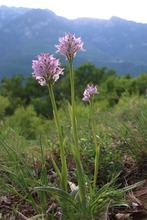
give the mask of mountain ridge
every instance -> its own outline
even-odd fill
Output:
[[[106,66],[116,70],[119,75],[129,73],[133,75],[138,75],[143,71],[147,72],[146,56],[147,58],[147,24],[130,21],[114,16],[112,16],[109,20],[93,18],[88,18],[84,17],[75,19],[68,19],[61,16],[57,16],[55,13],[48,9],[34,9],[0,6],[0,49],[0,58],[1,62],[0,69],[0,78],[14,74],[20,73],[24,73],[24,75],[29,75],[31,71],[31,61],[37,55],[44,52],[55,53],[56,49],[54,45],[58,44],[58,38],[64,36],[67,32],[75,33],[76,37],[81,37],[86,51],[78,53],[74,61],[76,66],[77,66],[85,62],[90,62],[99,67]],[[56,54],[61,60],[65,63],[65,59]]]

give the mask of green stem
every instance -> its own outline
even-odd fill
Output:
[[[75,98],[74,81],[74,76],[73,65],[71,60],[67,60],[69,61],[70,73],[71,92],[71,115],[72,131],[74,142],[74,155],[76,164],[77,172],[77,177],[79,189],[79,193],[81,202],[83,205],[83,207],[86,207],[86,191],[85,180],[85,176],[83,168],[80,157],[80,152],[78,140],[77,129],[76,119],[75,108]]]
[[[95,190],[97,178],[98,174],[99,166],[100,150],[100,146],[97,139],[96,130],[94,119],[93,104],[93,96],[90,102],[90,113],[91,123],[93,135],[94,141],[95,150],[95,154],[94,169],[94,176],[93,187]]]
[[[57,108],[54,95],[53,88],[51,83],[49,83],[48,86],[50,96],[53,109],[54,115],[55,120],[58,133],[59,137],[60,148],[61,164],[62,168],[61,166],[61,175],[59,176],[61,179],[61,184],[62,190],[67,191],[67,166],[66,161],[65,150],[63,142],[63,138],[62,131],[59,119],[58,114]]]
[[[97,187],[96,186],[96,183],[99,169],[99,165],[100,151],[100,147],[97,141],[97,137],[95,136],[94,140],[95,139],[94,143],[95,141],[95,164],[94,175],[94,179],[93,188]]]

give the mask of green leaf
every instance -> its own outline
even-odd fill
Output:
[[[61,183],[62,177],[61,173],[53,157],[52,156],[51,154],[50,158],[51,156],[51,160],[55,170],[60,180]]]
[[[65,201],[64,202],[68,202],[74,206],[76,207],[77,205],[77,203],[75,199],[68,193],[60,189],[54,187],[50,187],[48,186],[46,187],[35,187],[34,190],[37,191],[43,191],[51,193],[51,194],[59,197],[63,199]],[[64,201],[62,201],[60,201],[62,202]]]
[[[127,186],[121,189],[123,192],[126,192],[133,189],[142,185],[147,181],[145,180],[141,180],[143,181],[140,181],[136,183],[129,186]]]

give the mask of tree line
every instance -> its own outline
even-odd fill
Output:
[[[90,63],[85,63],[75,69],[75,94],[77,101],[82,99],[83,94],[85,87],[89,84],[97,85],[98,90],[99,94],[96,98],[100,103],[104,101],[108,103],[104,107],[110,108],[117,104],[122,95],[126,94],[130,96],[134,95],[145,96],[147,92],[147,73],[143,73],[136,77],[129,74],[120,76],[117,75],[115,71],[106,67],[99,68],[94,65]],[[47,88],[40,86],[36,80],[30,75],[30,77],[26,77],[22,74],[18,74],[9,79],[5,77],[1,80],[0,85],[0,100],[1,104],[0,117],[8,116],[13,115],[18,106],[22,106],[25,108],[30,105],[33,107],[37,115],[52,118],[52,109],[50,100]],[[69,71],[68,66],[64,66],[64,76],[61,77],[58,82],[54,84],[54,89],[55,97],[59,107],[61,107],[66,100],[70,101],[70,94]]]

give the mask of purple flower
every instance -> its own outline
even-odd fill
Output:
[[[84,96],[82,100],[85,101],[90,101],[91,95],[97,94],[100,92],[97,91],[97,87],[92,85],[90,86],[88,83],[87,87],[84,92],[83,95]]]
[[[78,38],[75,37],[75,34],[71,34],[69,33],[64,36],[65,37],[59,38],[59,39],[60,44],[58,45],[54,45],[56,46],[58,50],[55,52],[59,52],[61,55],[65,55],[67,59],[71,61],[76,54],[77,51],[79,50],[84,51],[83,46],[84,43],[82,42],[80,37]]]
[[[39,84],[43,86],[47,84],[49,82],[47,81],[53,80],[53,82],[55,82],[59,79],[59,75],[63,75],[63,68],[60,68],[61,65],[58,58],[57,60],[53,55],[49,55],[49,53],[45,53],[40,56],[40,55],[37,56],[38,60],[32,60],[32,67],[34,71],[32,74],[32,76],[36,78],[37,81],[38,79]]]

